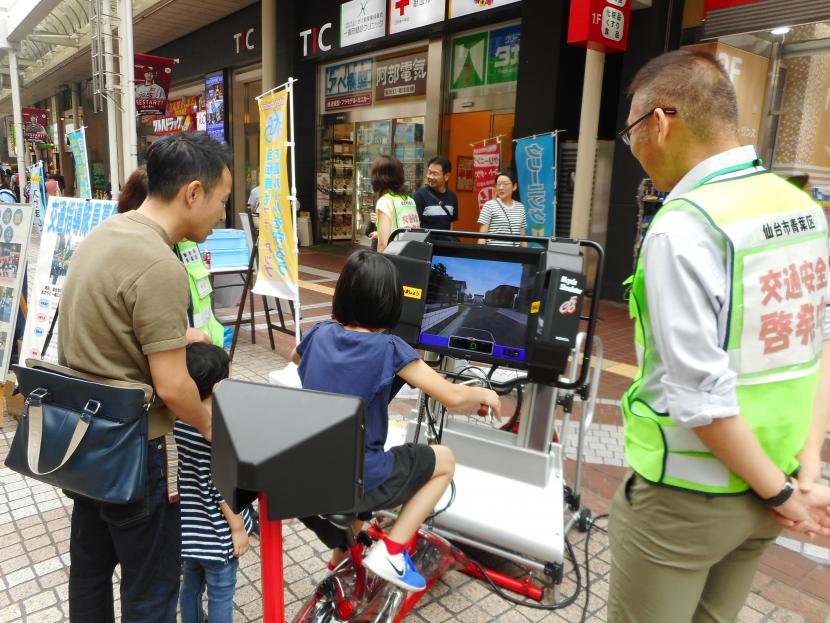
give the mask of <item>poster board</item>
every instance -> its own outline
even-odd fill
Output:
[[[21,293],[26,271],[26,261],[34,216],[34,207],[29,204],[0,204],[0,382],[5,382],[10,362]]]
[[[117,202],[79,198],[50,196],[46,209],[39,247],[34,285],[29,295],[29,310],[21,353],[21,360],[28,358],[39,358],[59,302],[72,256],[82,242],[92,229],[117,212]],[[44,356],[45,361],[58,363],[57,334],[57,323],[49,346]]]

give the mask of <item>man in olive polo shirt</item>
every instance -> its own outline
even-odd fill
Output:
[[[189,289],[186,271],[172,249],[178,240],[203,241],[225,215],[225,204],[231,191],[230,155],[226,147],[202,132],[163,137],[147,150],[148,196],[138,210],[110,218],[91,232],[74,254],[61,301],[59,333],[59,362],[74,369],[110,378],[152,384],[160,403],[149,412],[147,497],[126,505],[108,504],[76,497],[72,516],[69,593],[70,620],[84,623],[113,621],[112,574],[117,563],[121,565],[121,618],[132,623],[174,622],[179,585],[181,539],[179,505],[168,500],[165,475],[166,461],[164,435],[171,431],[175,417],[196,427],[207,439],[211,438],[210,416],[201,403],[198,391],[187,370],[185,354]]]

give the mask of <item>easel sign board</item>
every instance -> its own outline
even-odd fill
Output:
[[[23,282],[25,275],[27,253],[34,217],[34,207],[30,204],[5,204],[0,204],[0,382],[5,382],[10,361]]]
[[[117,202],[82,198],[50,196],[45,213],[37,262],[34,286],[29,296],[29,310],[20,357],[21,361],[27,358],[41,358],[41,353],[61,296],[68,269],[75,250],[94,227],[117,212]],[[43,360],[58,364],[57,323]]]

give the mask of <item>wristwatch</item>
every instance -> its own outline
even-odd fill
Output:
[[[766,499],[762,499],[762,505],[766,508],[775,508],[785,503],[792,495],[794,491],[794,486],[791,477],[787,475],[787,479],[783,487],[779,493],[773,497]]]

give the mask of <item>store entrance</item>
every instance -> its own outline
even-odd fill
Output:
[[[321,129],[319,162],[317,180],[318,237],[325,242],[347,241],[367,246],[371,243],[365,231],[375,204],[371,180],[371,165],[378,155],[392,155],[403,163],[407,192],[414,193],[424,182],[425,175],[424,132],[424,115],[419,115],[365,120],[353,118],[352,114],[324,115]]]

